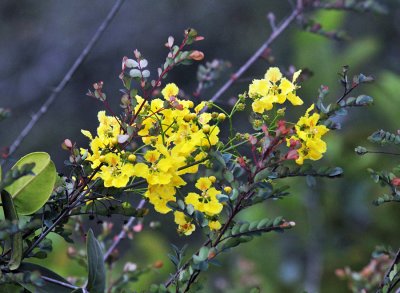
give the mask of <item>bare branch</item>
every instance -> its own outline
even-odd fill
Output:
[[[37,112],[34,114],[29,122],[10,146],[8,152],[8,156],[12,155],[17,149],[39,120],[47,111],[50,106],[51,106],[58,95],[62,92],[65,87],[69,82],[74,74],[91,51],[98,40],[105,30],[109,25],[122,5],[125,0],[116,0],[112,8],[106,17],[100,25],[91,39],[60,82]],[[5,160],[3,160],[1,164],[4,164]]]
[[[124,225],[122,229],[115,239],[114,239],[112,244],[109,248],[104,255],[103,260],[106,261],[106,260],[116,247],[122,239],[126,236],[126,232],[132,225],[136,219],[136,217],[131,217],[128,222]],[[141,209],[144,205],[146,201],[143,198],[138,204],[136,208],[139,209]]]
[[[48,282],[49,282],[60,285],[67,288],[74,289],[78,289],[80,288],[71,284],[60,281],[46,276],[41,276],[42,279]]]
[[[212,103],[219,99],[232,84],[257,60],[270,45],[274,42],[277,37],[281,35],[303,10],[302,1],[298,0],[296,8],[292,12],[284,21],[273,30],[270,36],[254,54],[240,67],[238,71],[235,72],[232,76],[214,95],[210,100]]]

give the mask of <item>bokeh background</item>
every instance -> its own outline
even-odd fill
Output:
[[[262,204],[242,214],[243,218],[250,220],[281,215],[296,222],[296,228],[281,234],[271,234],[244,245],[222,260],[222,266],[211,269],[207,278],[201,278],[205,287],[204,292],[248,292],[251,287],[259,286],[263,292],[302,292],[305,288],[311,292],[346,292],[346,284],[335,277],[334,270],[346,266],[358,270],[366,265],[375,246],[381,244],[400,247],[399,221],[400,215],[397,205],[375,207],[371,203],[383,190],[371,181],[366,168],[384,169],[394,167],[397,158],[374,155],[359,157],[353,152],[357,145],[371,146],[365,138],[379,128],[394,132],[399,128],[400,98],[400,1],[381,1],[389,8],[386,15],[364,14],[349,12],[326,11],[310,14],[328,30],[345,30],[351,38],[347,41],[339,42],[305,32],[293,25],[272,46],[273,64],[285,69],[292,65],[298,68],[307,68],[313,72],[312,77],[302,84],[300,95],[308,105],[316,99],[318,87],[322,84],[330,86],[330,100],[335,101],[342,93],[337,74],[343,65],[349,65],[352,74],[363,73],[373,75],[377,81],[361,88],[355,94],[364,93],[375,97],[375,105],[366,109],[354,109],[344,121],[342,130],[328,135],[328,151],[324,159],[324,164],[341,166],[345,172],[343,178],[334,180],[320,179],[314,189],[307,187],[304,179],[287,180],[281,184],[291,184],[291,196],[281,201]],[[153,70],[163,62],[166,52],[163,45],[170,34],[180,41],[184,28],[195,27],[206,39],[196,47],[203,51],[208,61],[217,58],[230,61],[232,66],[211,89],[205,91],[201,98],[208,99],[229,76],[236,69],[265,41],[271,31],[267,18],[268,12],[274,12],[278,21],[290,13],[290,1],[273,0],[265,1],[247,0],[215,1],[175,0],[165,1],[147,0],[126,2],[93,50],[52,106],[11,159],[15,160],[23,154],[34,151],[46,151],[50,153],[60,171],[64,170],[63,162],[68,155],[59,148],[63,139],[69,138],[84,147],[87,143],[79,129],[94,130],[97,122],[96,113],[104,108],[99,102],[84,95],[94,82],[103,80],[110,105],[118,111],[121,85],[119,78],[122,56],[132,56],[136,47],[144,54]],[[7,1],[0,2],[0,107],[10,108],[13,116],[2,123],[0,129],[0,146],[5,147],[11,143],[58,83],[80,53],[112,6],[114,1],[99,0],[41,1]],[[185,243],[201,243],[197,236],[190,239],[176,236],[171,217],[153,215],[144,221],[145,230],[123,246],[124,259],[144,266],[163,259],[165,266],[157,272],[144,276],[134,287],[139,290],[154,282],[165,280],[172,268],[165,254],[170,253],[169,241],[181,247]],[[228,106],[229,99],[245,90],[250,80],[263,74],[270,64],[265,60],[259,60],[243,77],[248,81],[236,83],[220,100],[220,104]],[[195,91],[197,64],[190,67],[181,67],[169,75],[169,81],[175,82],[188,93]],[[45,264],[65,276],[84,274],[82,269],[68,259],[66,255],[59,253],[50,257]],[[151,220],[161,220],[161,230],[148,229]],[[67,247],[62,240],[55,238],[55,246]],[[122,223],[122,219],[115,219],[115,232]],[[249,121],[245,118],[238,124],[243,125]],[[97,226],[94,222],[85,225]]]

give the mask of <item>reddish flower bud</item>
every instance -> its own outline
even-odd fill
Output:
[[[290,129],[289,130],[286,126],[286,122],[283,120],[279,120],[278,123],[278,131],[279,131],[281,135],[285,135],[289,133]]]
[[[194,60],[199,61],[204,59],[204,53],[200,51],[196,50],[194,50],[189,56],[189,58]]]
[[[295,149],[290,150],[286,155],[285,158],[288,160],[295,160],[299,158],[299,155],[297,150]]]
[[[153,265],[154,268],[162,268],[163,266],[163,262],[161,260],[157,260]]]
[[[398,177],[394,178],[393,178],[391,182],[392,184],[392,185],[396,186],[400,186],[400,178]]]
[[[140,223],[134,226],[133,227],[133,231],[139,233],[137,232],[141,232],[143,228],[143,225],[144,224]]]
[[[246,168],[246,163],[243,157],[239,157],[237,160],[239,164],[242,168]]]
[[[269,135],[268,128],[264,123],[261,128],[264,134],[268,136]]]
[[[251,135],[250,135],[248,139],[250,143],[250,144],[254,145],[257,144],[257,138],[255,136]]]
[[[300,142],[299,140],[294,139],[290,139],[290,148],[295,148],[299,147],[301,143]]]

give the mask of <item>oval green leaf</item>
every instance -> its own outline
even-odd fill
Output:
[[[28,175],[20,178],[7,187],[6,190],[12,195],[17,212],[22,215],[28,215],[33,213],[40,209],[46,202],[49,198],[53,190],[57,175],[55,165],[51,160],[49,154],[42,152],[35,152],[24,156],[11,168],[14,169],[29,163],[34,163],[35,165],[32,171],[36,175]]]
[[[86,289],[90,292],[96,293],[100,293],[105,292],[106,286],[106,274],[105,270],[104,259],[103,261],[104,256],[99,242],[94,235],[93,231],[90,229],[87,234],[87,249],[88,271],[88,276],[87,287]]]

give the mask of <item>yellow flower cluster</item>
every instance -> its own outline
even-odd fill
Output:
[[[186,168],[189,163],[198,162],[207,156],[206,151],[212,146],[218,143],[219,128],[215,125],[210,125],[212,118],[211,113],[199,113],[206,105],[204,101],[195,107],[192,101],[177,99],[179,88],[171,82],[162,91],[165,100],[153,99],[150,103],[146,103],[139,115],[142,119],[141,129],[138,133],[144,143],[153,149],[147,151],[144,156],[144,161],[136,164],[134,168],[134,175],[145,179],[149,185],[145,195],[159,213],[166,213],[170,211],[167,202],[176,200],[175,196],[176,188],[186,184],[181,176],[188,173],[196,173],[198,169],[198,163]],[[140,96],[136,96],[137,104],[135,112],[144,100]],[[165,101],[170,107],[164,107]]]
[[[107,187],[118,187],[117,188],[126,186],[129,180],[134,174],[134,170],[133,165],[130,161],[131,158],[129,153],[124,152],[114,152],[115,147],[118,143],[118,139],[121,132],[121,122],[116,118],[111,116],[107,116],[104,111],[100,111],[98,114],[99,125],[97,129],[97,136],[93,137],[91,133],[86,130],[82,130],[82,133],[91,140],[90,147],[91,153],[84,149],[80,149],[82,154],[87,154],[86,160],[91,162],[92,169],[95,169],[101,165],[99,172],[96,173],[93,179],[100,178],[104,181],[104,186]]]
[[[290,138],[287,142],[288,146],[290,145],[290,140],[297,140],[301,142],[301,147],[297,150],[299,156],[296,160],[296,164],[302,165],[305,159],[317,160],[321,159],[322,155],[326,152],[327,148],[326,143],[321,139],[323,135],[327,133],[330,130],[324,125],[317,125],[320,118],[319,114],[314,112],[310,117],[310,113],[314,108],[314,104],[308,108],[305,115],[301,117],[295,126],[296,134]]]
[[[207,103],[203,102],[195,107],[194,102],[187,100],[178,99],[179,88],[172,83],[165,86],[161,93],[165,99],[157,98],[147,102],[140,96],[135,97],[137,103],[132,114],[136,119],[132,126],[137,129],[137,133],[144,145],[142,149],[146,151],[140,154],[138,150],[131,152],[125,151],[118,142],[119,138],[128,136],[121,126],[122,122],[116,117],[106,116],[104,110],[98,114],[100,124],[97,130],[97,136],[93,137],[89,131],[82,130],[82,133],[90,139],[90,151],[81,149],[81,153],[87,153],[86,160],[90,162],[92,170],[100,166],[100,170],[96,173],[95,178],[102,178],[105,187],[124,187],[138,177],[145,179],[148,185],[145,195],[154,206],[155,210],[161,213],[166,213],[171,210],[166,203],[170,201],[176,201],[176,189],[186,184],[182,176],[188,173],[197,173],[199,164],[207,155],[208,149],[219,142],[218,135],[221,129],[212,122],[218,120],[209,113],[200,113]]]
[[[211,230],[218,230],[221,228],[221,224],[218,220],[218,216],[223,209],[223,205],[217,200],[217,195],[222,193],[212,186],[215,181],[215,176],[208,177],[202,177],[198,179],[195,185],[197,189],[201,191],[201,193],[197,193],[191,192],[185,197],[185,203],[188,205],[192,205],[194,209],[198,211],[203,213],[209,220],[208,225]],[[182,212],[178,211],[174,213],[175,217],[175,221],[178,225],[178,231],[186,235],[190,235],[195,229],[195,227],[192,223],[190,218],[185,216]]]
[[[291,81],[284,77],[283,76],[278,67],[270,67],[266,73],[263,79],[256,79],[249,85],[249,97],[253,99],[252,108],[254,112],[261,114],[272,109],[274,103],[283,104],[287,99],[294,105],[302,105],[303,101],[296,95],[296,90],[298,87],[295,83],[301,72],[301,70],[295,72]]]

